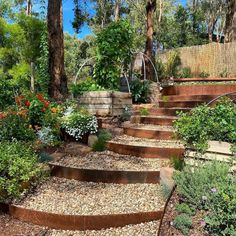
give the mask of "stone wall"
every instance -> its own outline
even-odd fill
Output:
[[[210,74],[210,76],[215,77],[219,76],[219,74],[225,70],[229,72],[231,77],[236,76],[236,42],[224,44],[217,43],[213,43],[205,45],[188,47],[179,48],[180,55],[182,64],[181,66],[182,68],[189,67],[194,75],[197,75],[202,72],[206,72]],[[169,51],[159,54],[160,58],[165,61],[167,57]]]

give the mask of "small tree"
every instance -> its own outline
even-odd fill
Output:
[[[97,58],[94,71],[94,76],[98,83],[102,86],[108,89],[115,89],[115,90],[119,88],[119,80],[122,70],[122,68],[126,69],[128,64],[131,59],[131,50],[133,46],[133,40],[134,36],[133,31],[129,22],[124,20],[119,20],[121,21],[111,23],[108,27],[98,34],[96,43],[97,45]]]

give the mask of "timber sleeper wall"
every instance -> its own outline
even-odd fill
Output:
[[[91,114],[101,116],[118,116],[122,114],[123,114],[125,107],[130,107],[132,104],[132,98],[130,93],[117,92],[107,91],[95,91],[93,92],[87,92],[83,93],[83,95],[78,96],[78,104],[85,107]]]

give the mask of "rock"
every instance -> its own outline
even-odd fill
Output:
[[[50,155],[53,159],[53,161],[58,161],[63,157],[65,156],[65,153],[58,152],[54,152],[54,153]]]
[[[165,186],[169,188],[168,189],[172,190],[175,184],[173,180],[173,178],[174,168],[168,167],[162,167],[160,170],[160,183]]]
[[[64,151],[66,154],[73,155],[84,156],[93,150],[89,147],[85,145],[78,143],[73,142],[68,144],[67,144]]]
[[[89,135],[88,140],[88,145],[89,147],[93,147],[93,145],[97,142],[98,138],[96,135]]]

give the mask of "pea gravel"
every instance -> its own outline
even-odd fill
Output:
[[[164,203],[161,194],[160,184],[131,184],[125,185],[101,183],[81,182],[74,180],[68,180],[66,179],[53,177],[39,187],[34,194],[30,195],[23,200],[20,205],[26,208],[53,213],[73,215],[100,215],[113,214],[132,213],[157,211],[163,207]]]
[[[47,235],[50,236],[69,236],[67,235],[74,236],[156,236],[156,234],[159,222],[157,221],[153,221],[151,222],[143,223],[135,225],[128,225],[124,227],[106,229],[97,231],[93,230],[83,231],[61,231],[53,230]]]
[[[169,162],[157,159],[153,159],[143,158],[126,155],[121,155],[114,152],[108,151],[103,152],[92,152],[84,156],[75,156],[69,155],[65,156],[58,160],[50,163],[62,166],[85,169],[108,170],[116,170],[123,171],[121,170],[130,171],[159,171],[161,166],[166,166]]]
[[[174,128],[171,126],[158,125],[144,124],[137,124],[130,126],[130,128],[141,129],[146,130],[150,130],[165,131],[174,131]]]
[[[111,140],[111,142],[115,142],[116,143],[130,145],[146,147],[152,147],[169,148],[184,148],[183,142],[182,144],[181,141],[177,140],[159,140],[151,139],[139,138],[126,135],[121,135],[123,136],[118,136]]]

